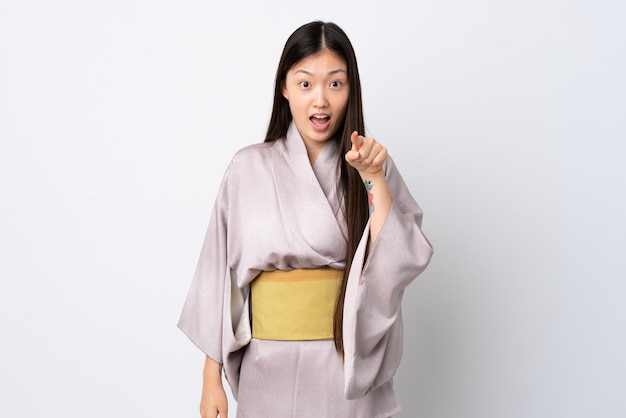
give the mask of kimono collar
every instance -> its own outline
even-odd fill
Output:
[[[305,144],[293,122],[289,126],[284,143],[286,158],[300,182],[300,188],[306,190],[305,195],[320,208],[324,206],[330,209],[330,214],[335,218],[338,229],[334,229],[334,237],[346,237],[347,233],[341,209],[342,196],[338,194],[337,186],[339,179],[339,173],[338,158],[344,158],[338,154],[339,146],[334,140],[327,141],[317,158],[314,165],[310,164]]]
[[[308,162],[308,156],[305,144],[295,125],[296,124],[292,121],[289,126],[285,140],[285,146],[288,154],[292,156],[306,156]],[[332,139],[327,141],[317,158],[313,168],[326,165],[330,162],[335,165],[336,163],[338,144]]]

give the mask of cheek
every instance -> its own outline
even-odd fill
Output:
[[[289,107],[293,117],[297,117],[308,114],[307,113],[306,106],[303,106],[299,101],[295,100],[291,100],[290,102],[289,100]]]
[[[347,96],[346,98],[339,101],[337,105],[337,109],[341,110],[339,111],[342,120],[345,115],[347,110],[348,101]]]

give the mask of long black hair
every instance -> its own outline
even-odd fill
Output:
[[[360,80],[355,53],[351,43],[343,30],[335,24],[316,21],[304,25],[297,29],[288,39],[283,50],[276,73],[273,108],[266,136],[265,142],[271,142],[285,137],[292,119],[288,101],[283,95],[283,89],[288,71],[297,63],[306,57],[320,53],[325,49],[332,51],[346,61],[349,85],[349,95],[345,118],[333,137],[344,154],[351,149],[351,132],[356,131],[360,134],[364,134],[364,123]],[[366,192],[359,174],[353,167],[349,166],[341,154],[338,160],[340,175],[337,187],[343,199],[342,209],[347,228],[346,267],[343,276],[341,288],[334,315],[334,340],[337,351],[343,354],[343,311],[348,274],[358,245],[369,216]]]

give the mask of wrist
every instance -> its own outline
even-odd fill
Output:
[[[364,183],[369,182],[376,183],[382,181],[386,181],[385,175],[383,170],[382,169],[374,173],[359,172],[360,176]]]
[[[207,356],[203,370],[203,376],[206,380],[206,378],[216,378],[221,380],[222,364],[218,363]]]
[[[209,389],[218,388],[222,387],[222,382],[221,373],[218,371],[210,371],[203,374],[203,384],[204,388]]]

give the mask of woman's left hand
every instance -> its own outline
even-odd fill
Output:
[[[387,156],[387,150],[373,138],[369,138],[359,135],[357,131],[354,131],[351,136],[352,146],[351,150],[345,154],[345,160],[361,174],[375,174],[381,171],[386,160]]]
[[[369,138],[359,135],[356,131],[351,134],[352,149],[345,154],[345,158],[348,163],[358,171],[367,192],[367,196],[370,218],[370,228],[369,232],[370,236],[370,241],[372,244],[376,241],[391,210],[392,200],[383,169],[383,165],[387,158],[387,150],[373,138]]]

